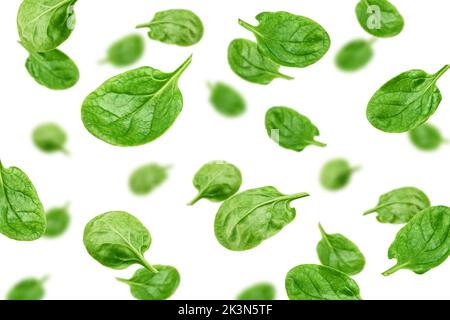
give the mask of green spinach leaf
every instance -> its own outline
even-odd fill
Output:
[[[199,171],[194,175],[193,183],[198,192],[196,196],[188,205],[193,205],[200,200],[204,198],[216,202],[220,202],[227,199],[236,193],[239,189],[242,183],[242,178],[240,170],[235,166],[224,161],[213,161],[201,167]]]
[[[359,70],[367,65],[371,60],[373,56],[373,50],[372,46],[373,40],[368,41],[363,39],[357,39],[349,42],[344,45],[337,53],[335,61],[338,68],[344,71],[348,71],[350,72]]]
[[[303,68],[315,63],[323,57],[330,47],[330,39],[328,34],[325,29],[316,22],[306,17],[296,15],[286,12],[264,12],[259,14],[256,18],[260,24],[256,27],[251,25],[239,19],[239,24],[253,33],[257,40],[258,48],[262,54],[277,63],[283,66],[296,67]]]
[[[219,209],[215,219],[214,227],[217,240],[227,249],[235,251],[242,251],[254,248],[280,231],[287,225],[294,220],[296,214],[296,210],[288,205],[294,200],[308,196],[308,193],[299,193],[291,195],[286,195],[281,193],[273,187],[263,187],[261,188],[251,189],[237,194],[229,199],[224,201]]]
[[[75,19],[74,6],[77,0],[24,0],[19,9],[17,19],[17,24],[20,40],[24,47],[31,52],[43,52],[50,51],[57,48],[61,44],[70,36],[75,26]]]
[[[275,287],[270,283],[258,283],[246,289],[238,295],[237,300],[257,300],[262,301],[266,300],[266,301],[275,299]]]
[[[189,57],[177,70],[171,73],[165,73],[150,67],[143,67],[126,72],[110,79],[93,92],[84,100],[81,111],[83,124],[89,132],[99,139],[116,146],[136,146],[145,144],[156,139],[168,130],[175,121],[182,109],[183,103],[182,95],[178,87],[178,81],[181,75],[191,62],[193,57]]]
[[[131,279],[125,279],[117,278],[117,280],[129,285],[131,293],[136,299],[143,300],[163,300],[167,299],[174,294],[180,283],[180,275],[175,267],[169,266],[155,265],[154,267],[159,273],[155,273],[151,272],[146,269],[138,269]]]
[[[285,285],[288,296],[290,300],[361,300],[360,290],[356,282],[344,273],[326,266],[314,265],[300,265],[295,267],[288,272],[285,281]]]
[[[334,159],[327,162],[323,167],[321,171],[320,180],[323,187],[328,190],[335,191],[344,188],[349,182],[351,178],[353,173],[359,169],[359,167],[351,167],[347,160],[343,159]]]
[[[356,7],[356,14],[358,21],[363,29],[371,35],[384,38],[396,36],[404,29],[404,19],[393,4],[385,0],[361,0]]]
[[[443,143],[448,143],[448,139],[444,139],[440,131],[436,126],[426,123],[410,131],[409,132],[409,137],[412,143],[419,149],[425,151],[432,151],[438,149]]]
[[[411,70],[401,74],[384,84],[374,95],[369,102],[367,109],[367,117],[370,123],[376,128],[385,132],[396,133],[406,132],[415,128],[426,122],[437,109],[442,99],[440,91],[436,85],[437,80],[450,68],[450,65],[446,65],[439,71],[435,74],[431,75],[421,70]]]
[[[321,241],[317,244],[317,252],[320,262],[324,265],[335,269],[350,275],[355,275],[361,272],[365,265],[365,257],[354,243],[341,234],[327,234],[321,225],[319,223],[319,227],[322,237]]]
[[[162,166],[156,163],[152,163],[140,167],[133,172],[129,180],[129,185],[132,192],[137,195],[145,195],[150,193],[162,184],[167,179],[170,166]]]
[[[32,137],[33,141],[36,147],[42,151],[48,153],[58,152],[62,152],[69,155],[69,151],[65,147],[67,140],[67,136],[64,130],[58,125],[54,123],[46,123],[40,125],[33,130]]]
[[[425,209],[412,218],[398,233],[388,252],[389,259],[397,259],[397,264],[382,274],[386,276],[390,275],[401,269],[408,269],[418,274],[423,274],[443,263],[450,254],[450,208],[442,206],[438,206]]]
[[[30,241],[38,239],[44,234],[46,227],[46,219],[44,209],[40,201],[37,193],[32,183],[26,174],[17,167],[4,168],[0,160],[0,233],[12,239],[20,241]]]
[[[139,60],[143,56],[145,48],[144,39],[138,34],[132,34],[122,38],[115,42],[111,45],[107,52],[107,57],[100,63],[110,63],[117,67],[125,67],[133,64]]]
[[[395,189],[380,196],[377,206],[365,212],[364,215],[367,215],[376,212],[378,213],[377,220],[382,223],[403,224],[408,222],[417,214],[431,205],[427,195],[422,191],[414,187],[402,187],[404,188]]]
[[[70,215],[68,209],[69,207],[68,204],[63,207],[51,208],[46,212],[47,226],[45,236],[52,238],[60,236],[66,231],[70,223]]]
[[[315,137],[319,135],[320,133],[317,127],[306,117],[302,115],[295,110],[287,107],[277,106],[279,107],[273,107],[268,110],[265,117],[265,126],[269,137],[282,147],[299,152],[303,150],[310,145],[314,145],[320,147],[324,147],[327,145],[315,140]]]
[[[228,61],[231,68],[238,76],[247,81],[258,84],[267,85],[277,78],[282,78],[288,80],[292,80],[292,77],[282,74],[279,71],[280,65],[276,63],[269,58],[263,55],[258,49],[256,43],[245,39],[235,39],[230,44],[228,50]]]
[[[149,28],[150,30],[148,33],[149,38],[169,44],[173,44],[181,46],[191,46],[199,42],[203,36],[204,32],[203,24],[200,18],[196,14],[189,10],[179,9],[173,9],[156,13],[153,19],[148,23],[138,25],[137,28]]]
[[[207,83],[211,91],[210,102],[218,112],[226,116],[230,117],[234,117],[239,116],[245,112],[246,107],[246,103],[244,99],[240,93],[230,86],[222,82],[219,82],[215,84]]]
[[[18,283],[12,288],[10,290],[7,294],[6,299],[9,300],[42,300],[45,294],[44,283],[47,281],[48,277],[44,277],[43,279],[30,278],[22,280]]]

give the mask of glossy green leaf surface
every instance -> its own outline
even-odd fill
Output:
[[[356,7],[356,14],[358,22],[365,31],[374,36],[384,38],[396,36],[404,29],[404,19],[395,6],[387,0],[361,0]]]

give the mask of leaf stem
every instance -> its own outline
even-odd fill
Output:
[[[327,144],[320,142],[319,142],[315,140],[310,140],[312,141],[305,141],[308,143],[312,145],[314,145],[320,147],[326,147],[327,145]]]
[[[140,264],[144,267],[151,272],[156,274],[157,272],[158,274],[158,270],[155,268],[149,263],[141,256],[140,259]]]
[[[405,263],[403,264],[397,264],[391,268],[381,274],[384,276],[388,276],[402,269],[409,264]]]
[[[294,77],[283,74],[279,72],[278,73],[279,77],[286,80],[291,80],[295,79]]]
[[[179,75],[180,75],[185,71],[187,67],[191,64],[193,55],[191,54],[182,64],[173,74],[178,76]]]
[[[143,24],[138,24],[135,28],[137,29],[150,27],[151,23],[141,23]]]
[[[448,64],[446,65],[442,68],[434,75],[435,81],[437,81],[449,68],[450,70],[450,65]]]
[[[186,205],[191,206],[195,204],[201,199],[202,199],[203,196],[202,193],[198,193],[196,197],[190,201],[190,202]]]
[[[238,19],[238,21],[239,25],[240,25],[251,32],[260,36],[262,36],[256,29],[256,27],[240,19]]]

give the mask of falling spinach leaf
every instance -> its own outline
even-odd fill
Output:
[[[344,236],[340,234],[327,234],[321,225],[319,223],[319,227],[322,238],[317,247],[317,252],[320,262],[324,265],[335,269],[350,275],[355,275],[361,272],[365,265],[365,257],[354,243]]]
[[[258,48],[262,54],[277,63],[283,66],[303,68],[315,63],[323,57],[330,47],[330,39],[328,34],[324,28],[314,21],[306,17],[296,15],[286,12],[263,12],[255,17],[259,21],[259,25],[255,27],[239,19],[239,24],[254,34],[257,40]]]
[[[292,80],[292,77],[282,74],[279,71],[280,65],[263,55],[258,49],[256,43],[245,39],[235,39],[230,44],[228,50],[228,61],[231,68],[238,76],[247,81],[258,84],[267,85],[277,78],[282,78],[288,80]]]
[[[311,144],[319,147],[324,147],[327,145],[315,140],[315,137],[319,135],[320,133],[318,129],[310,120],[293,109],[279,106],[280,107],[273,107],[268,110],[265,117],[265,122],[266,130],[270,138],[276,142],[281,147],[299,152]]]
[[[386,0],[361,0],[356,7],[356,14],[358,21],[363,29],[370,34],[374,36],[384,38],[396,36],[404,29],[404,20],[403,18],[395,6]]]
[[[200,18],[196,14],[189,10],[179,9],[173,9],[171,10],[163,11],[156,13],[152,21],[137,26],[137,28],[149,28],[150,30],[148,33],[149,38],[169,44],[173,44],[181,46],[191,46],[199,42],[203,36],[204,32],[203,24]]]
[[[263,301],[274,300],[275,298],[275,288],[272,284],[268,283],[258,283],[246,289],[238,295],[237,300],[248,300]]]
[[[408,222],[417,214],[431,205],[430,201],[425,193],[414,187],[402,187],[404,188],[395,189],[380,196],[377,206],[365,212],[364,215],[367,215],[376,212],[378,213],[377,220],[382,223],[403,224]]]
[[[287,274],[285,281],[285,285],[288,296],[290,300],[361,300],[360,290],[356,282],[344,273],[326,266],[315,265],[299,265],[290,270]]]
[[[409,132],[409,137],[411,141],[418,149],[426,151],[432,151],[437,149],[443,144],[449,142],[445,139],[444,139],[440,131],[436,126],[426,123],[410,131]]]
[[[63,234],[67,229],[69,225],[70,221],[70,215],[68,211],[68,204],[63,207],[59,207],[50,209],[46,212],[47,226],[45,236],[52,238],[57,237]]]
[[[373,51],[372,46],[373,40],[368,41],[363,39],[356,39],[345,44],[337,53],[335,61],[338,68],[344,71],[355,71],[359,70],[368,64],[371,60],[373,56]]]
[[[286,195],[281,193],[273,187],[261,187],[263,188],[252,189],[239,193],[223,202],[216,215],[214,226],[216,238],[225,248],[235,251],[242,251],[254,248],[280,231],[287,225],[294,220],[296,214],[296,210],[288,205],[294,200],[308,196],[308,193],[299,193],[291,195]]]
[[[30,278],[22,280],[18,283],[12,288],[10,290],[7,295],[6,300],[42,300],[45,294],[44,283],[47,281],[48,277],[44,277],[43,279]]]
[[[226,116],[231,117],[235,117],[240,115],[245,112],[246,107],[246,103],[244,99],[240,93],[230,86],[222,82],[219,82],[215,84],[208,83],[208,87],[209,87],[211,91],[210,100],[211,103],[218,112]]]
[[[323,167],[321,171],[320,180],[323,187],[328,190],[335,191],[341,189],[346,186],[349,182],[351,178],[353,173],[359,169],[359,167],[353,167],[349,164],[347,160],[343,159],[334,159],[327,162]]]
[[[207,199],[216,202],[220,202],[227,199],[236,193],[239,189],[242,183],[242,178],[240,170],[235,166],[224,161],[213,161],[202,166],[198,172],[194,175],[193,183],[198,191],[198,193],[194,199],[188,205],[193,205],[201,199]]]
[[[415,128],[426,122],[437,109],[442,99],[440,91],[436,85],[437,80],[450,68],[450,65],[446,65],[439,71],[435,74],[431,75],[421,70],[411,70],[401,74],[384,84],[374,95],[371,99],[367,107],[367,117],[370,123],[376,128],[385,132],[394,133],[406,132]]]
[[[450,254],[450,208],[443,206],[438,206],[425,209],[412,218],[398,233],[388,252],[389,259],[397,259],[397,264],[382,274],[386,276],[390,275],[401,269],[408,269],[418,274],[423,274],[443,263]]]
[[[125,67],[133,64],[139,60],[143,56],[145,48],[144,39],[138,34],[132,34],[122,38],[115,42],[111,45],[107,52],[107,57],[100,63],[110,63],[115,66],[120,67]]]
[[[137,195],[145,195],[150,193],[158,187],[167,179],[170,166],[162,166],[156,163],[152,163],[140,167],[133,172],[129,180],[129,185],[132,192]]]
[[[136,146],[145,144],[156,139],[168,130],[175,121],[182,109],[183,103],[182,95],[178,87],[178,81],[181,75],[191,62],[193,57],[189,57],[177,70],[171,73],[165,73],[150,67],[143,67],[129,71],[109,79],[85,99],[82,106],[82,120],[87,130],[93,135],[99,139],[116,146]]]
[[[42,151],[47,153],[60,152],[67,154],[69,153],[65,147],[67,140],[67,136],[64,130],[58,125],[54,123],[46,123],[40,125],[33,130],[32,137],[33,141],[36,147]]]

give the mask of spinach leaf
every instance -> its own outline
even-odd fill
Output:
[[[77,65],[64,53],[57,49],[55,49],[50,51],[41,53],[29,52],[29,56],[25,64],[27,70],[34,80],[41,85],[54,90],[64,90],[72,87],[79,81],[79,71]]]
[[[201,167],[199,171],[194,175],[193,183],[198,192],[197,196],[187,205],[193,205],[200,200],[204,198],[216,202],[220,202],[227,199],[236,193],[239,189],[242,183],[242,178],[240,170],[235,166],[224,161],[213,161]]]
[[[124,269],[133,264],[140,264],[151,272],[157,273],[156,269],[146,261],[143,255],[148,249],[151,243],[151,237],[149,232],[141,222],[136,218],[128,213],[120,211],[112,211],[100,215],[91,220],[85,227],[83,241],[88,253],[96,260],[104,266],[114,269]]]
[[[257,40],[258,48],[262,54],[277,63],[283,66],[296,67],[303,68],[315,63],[323,57],[330,47],[330,39],[328,34],[325,29],[316,22],[306,17],[296,15],[286,12],[263,12],[256,16],[260,24],[256,27],[251,25],[239,19],[239,24],[253,33]]]
[[[282,74],[279,71],[280,65],[263,55],[258,49],[256,43],[245,39],[235,39],[230,44],[228,50],[228,61],[231,68],[238,76],[247,81],[258,84],[267,85],[277,78],[282,78],[288,80],[292,80],[292,77]]]
[[[268,135],[273,140],[279,145],[284,148],[299,152],[311,144],[319,147],[324,147],[327,145],[315,140],[315,136],[318,136],[320,133],[317,127],[306,117],[297,112],[296,110],[286,107],[278,106],[280,107],[273,107],[268,110],[265,117],[265,124]]]
[[[129,180],[129,186],[132,192],[137,195],[145,195],[150,193],[158,187],[167,179],[170,166],[162,166],[156,163],[152,163],[140,167],[133,172]]]
[[[343,159],[334,159],[329,161],[323,166],[320,177],[320,180],[323,187],[328,190],[335,191],[341,189],[346,186],[349,182],[353,173],[359,169],[359,167],[351,167],[347,160]]]
[[[344,273],[326,266],[307,264],[305,265],[299,265],[290,270],[287,274],[285,281],[285,285],[288,296],[290,300],[361,300],[360,291],[357,283]]]
[[[418,149],[426,151],[432,151],[437,149],[443,144],[449,142],[445,139],[444,139],[440,131],[436,126],[426,123],[410,131],[409,132],[409,137],[411,141]]]
[[[418,274],[423,274],[443,263],[450,254],[450,208],[443,206],[437,206],[425,209],[412,218],[407,225],[400,230],[390,248],[388,254],[389,259],[397,258],[397,264],[382,274],[386,276],[390,275],[401,269],[408,269]]]
[[[44,234],[46,227],[46,219],[44,209],[40,201],[37,193],[32,183],[26,174],[17,167],[4,168],[0,160],[0,233],[12,239],[20,241],[30,241],[38,239]]]
[[[180,283],[180,275],[175,267],[169,266],[155,265],[154,267],[159,273],[155,273],[151,272],[146,269],[138,269],[130,280],[117,278],[117,280],[129,285],[131,293],[136,299],[143,300],[163,300],[167,299],[174,294]]]
[[[60,236],[66,231],[69,225],[70,221],[70,215],[68,209],[68,204],[63,207],[51,208],[46,212],[47,226],[45,236],[52,238]]]
[[[144,39],[138,34],[132,34],[122,38],[115,42],[111,45],[107,52],[107,57],[100,63],[110,63],[115,66],[120,67],[125,67],[133,64],[139,60],[143,56],[145,48]]]
[[[181,75],[191,62],[192,55],[175,71],[171,73],[165,73],[150,67],[143,67],[129,71],[109,79],[85,99],[82,106],[82,121],[89,132],[99,139],[116,146],[136,146],[145,144],[156,139],[168,130],[175,121],[182,109],[183,103],[182,95],[178,87],[178,81]]]
[[[64,147],[67,141],[67,136],[64,130],[58,125],[54,123],[46,123],[42,124],[35,128],[32,134],[32,138],[34,143],[37,148],[44,152],[51,153],[60,151],[66,154],[69,154],[68,150]]]
[[[43,52],[50,51],[57,48],[61,44],[70,36],[75,26],[75,14],[73,8],[77,0],[24,0],[19,9],[17,19],[17,24],[20,40],[24,47],[31,52]]]
[[[414,187],[402,187],[404,188],[395,189],[380,196],[377,206],[365,212],[364,215],[367,215],[376,212],[378,213],[377,220],[382,223],[403,224],[408,222],[417,214],[431,205],[430,201],[425,193]]]
[[[370,123],[376,128],[385,132],[396,133],[406,132],[415,128],[426,122],[429,118],[437,109],[442,99],[441,93],[436,85],[437,80],[450,68],[450,65],[446,65],[439,71],[435,74],[431,75],[421,70],[411,70],[401,74],[384,84],[374,95],[369,102],[367,109],[367,117]]]
[[[363,29],[371,35],[384,38],[396,36],[404,29],[404,19],[393,4],[385,0],[361,0],[356,7],[356,14],[358,21]]]
[[[203,24],[200,18],[196,14],[189,10],[179,9],[173,9],[156,13],[153,19],[148,23],[138,25],[137,28],[149,28],[150,30],[148,33],[149,38],[169,44],[173,44],[181,46],[191,46],[199,42],[203,36],[204,32]]]
[[[350,275],[355,275],[361,272],[365,265],[365,257],[354,243],[341,234],[327,234],[321,225],[319,223],[319,228],[323,239],[317,244],[317,252],[319,259],[322,264]]]
[[[338,68],[344,71],[356,71],[362,68],[368,64],[372,58],[374,53],[372,47],[373,40],[368,41],[363,39],[357,39],[349,42],[344,45],[337,53],[335,61]]]
[[[211,91],[210,102],[218,112],[226,116],[231,117],[235,117],[240,115],[244,113],[246,108],[246,103],[244,99],[240,93],[230,86],[222,82],[219,82],[215,84],[207,83]]]
[[[43,279],[29,278],[23,280],[18,283],[12,288],[10,290],[7,294],[6,299],[9,300],[42,300],[45,294],[44,283],[47,281],[48,277],[44,277]]]
[[[308,196],[308,193],[299,193],[291,195],[286,195],[281,193],[273,187],[268,187],[252,189],[239,193],[227,200],[225,200],[219,209],[215,219],[214,227],[217,240],[227,249],[235,251],[242,251],[254,248],[280,231],[287,225],[294,220],[296,214],[296,210],[288,205],[294,200]]]
[[[275,288],[272,284],[268,283],[258,283],[246,289],[238,295],[237,300],[257,300],[261,301],[266,300],[274,300],[275,298]]]

